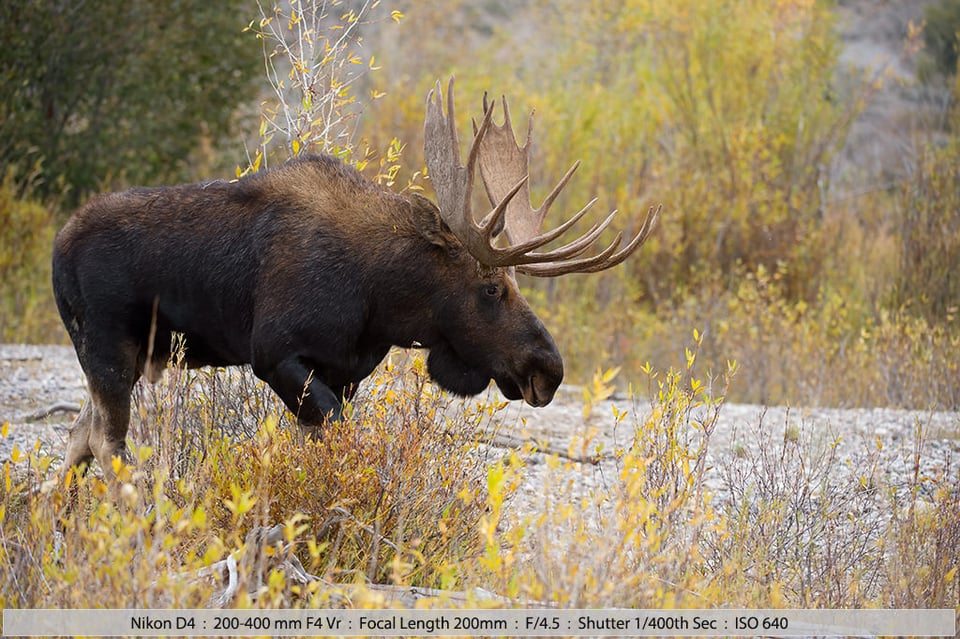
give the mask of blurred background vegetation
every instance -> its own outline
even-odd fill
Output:
[[[662,224],[633,259],[607,274],[522,282],[534,307],[557,338],[573,383],[587,382],[596,370],[622,366],[624,384],[648,361],[661,370],[682,365],[692,329],[703,334],[696,375],[709,379],[740,363],[729,399],[740,401],[847,406],[959,407],[960,337],[956,318],[960,301],[960,115],[956,108],[960,0],[823,1],[813,0],[584,0],[363,2],[332,3],[329,21],[314,26],[349,35],[342,74],[321,87],[339,98],[336,140],[283,130],[284,95],[297,81],[283,69],[270,81],[269,14],[249,0],[224,3],[134,1],[61,4],[14,0],[0,6],[0,165],[5,166],[0,194],[0,340],[64,342],[48,286],[51,237],[73,209],[95,192],[129,186],[233,176],[306,150],[320,149],[346,156],[394,189],[431,187],[423,178],[422,124],[424,97],[435,80],[456,74],[461,138],[467,137],[484,91],[508,95],[520,136],[529,110],[537,111],[531,182],[535,203],[577,158],[584,164],[553,209],[557,219],[597,196],[596,217],[619,208],[619,228],[635,228],[650,205],[663,204]],[[300,86],[301,107],[319,92]]]

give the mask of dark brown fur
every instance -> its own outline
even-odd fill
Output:
[[[481,268],[440,219],[437,207],[425,197],[388,192],[330,156],[308,156],[236,181],[138,189],[98,196],[75,213],[55,239],[52,280],[57,304],[87,378],[91,398],[71,433],[65,467],[88,463],[95,456],[109,474],[111,456],[124,455],[132,387],[142,374],[151,380],[169,357],[171,331],[184,333],[188,366],[251,364],[255,374],[266,381],[312,434],[328,419],[339,419],[341,403],[378,364],[392,345],[429,347],[428,369],[439,385],[461,396],[482,392],[493,378],[506,396],[542,406],[550,401],[563,376],[562,360],[552,339],[504,270]]]

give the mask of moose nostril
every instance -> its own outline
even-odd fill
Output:
[[[530,391],[530,404],[536,407],[540,407],[548,405],[552,400],[556,390],[559,384],[555,384],[548,378],[534,374],[527,379]]]

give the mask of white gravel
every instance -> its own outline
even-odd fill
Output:
[[[724,403],[708,441],[704,484],[716,502],[725,502],[734,497],[729,493],[731,484],[743,484],[743,474],[777,472],[781,459],[803,460],[812,476],[818,463],[823,470],[829,468],[826,479],[838,485],[877,485],[881,479],[884,486],[905,489],[918,478],[922,489],[929,479],[945,476],[953,478],[953,484],[960,482],[960,412],[917,411],[885,409],[849,409],[770,407]],[[629,445],[635,428],[642,428],[652,409],[648,401],[617,397],[594,408],[589,418],[584,420],[580,389],[570,389],[547,408],[533,409],[518,404],[509,407],[520,431],[537,441],[551,444],[554,449],[588,455],[599,449],[607,454]],[[543,501],[544,486],[561,485],[539,455],[529,460],[517,505],[518,512],[528,513]],[[609,483],[617,474],[617,464],[610,458],[594,466],[583,464],[576,476],[579,487],[575,492],[584,495]],[[694,409],[684,434],[694,451],[703,439],[698,422],[709,421],[710,411]],[[613,406],[630,414],[616,427]],[[823,462],[830,455],[832,463]],[[739,473],[740,482],[732,480]]]

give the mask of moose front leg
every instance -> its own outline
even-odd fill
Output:
[[[259,365],[256,361],[253,366],[254,373],[271,387],[295,416],[304,434],[312,438],[318,437],[322,428],[327,421],[339,421],[342,415],[342,399],[343,389],[339,389],[339,394],[315,376],[312,368],[305,364],[300,357],[291,356],[269,366]]]

